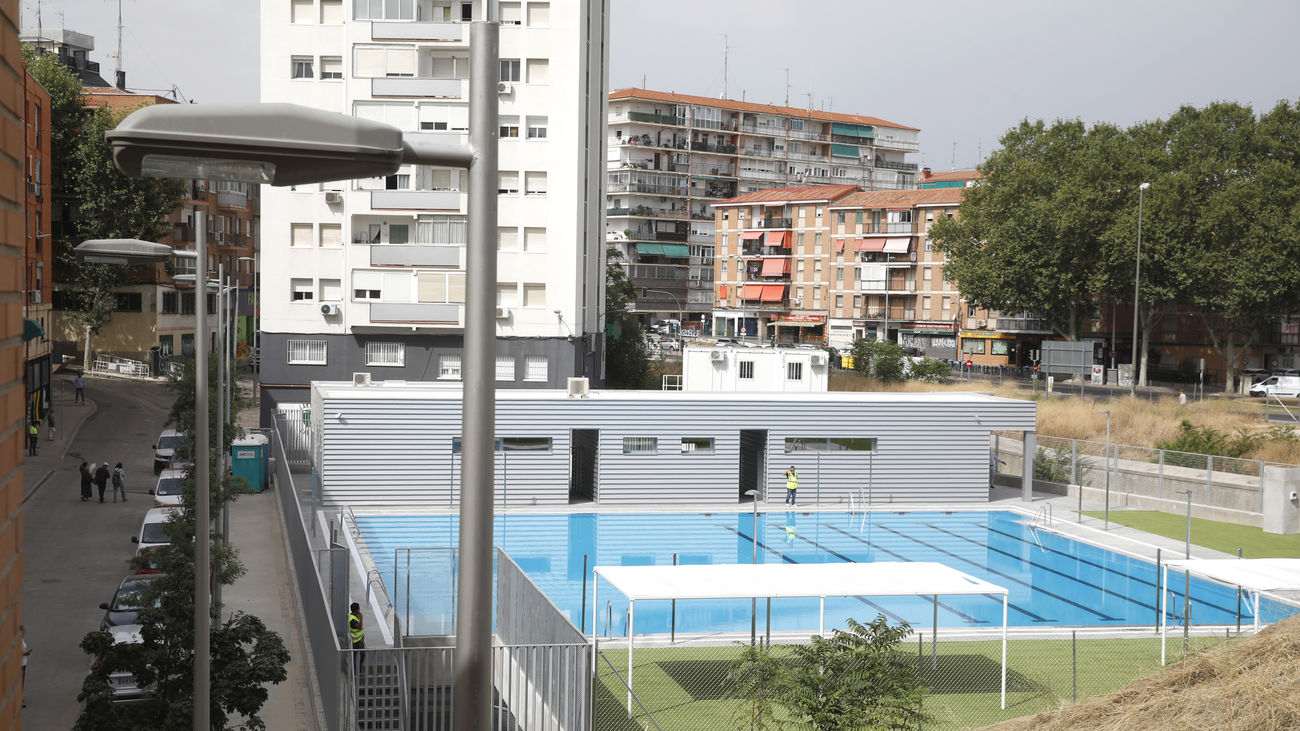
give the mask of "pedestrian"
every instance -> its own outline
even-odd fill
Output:
[[[363,623],[363,617],[359,603],[353,602],[350,606],[350,611],[348,621],[348,631],[352,649],[363,651],[354,653],[356,667],[359,673],[364,666],[365,634]]]
[[[798,475],[795,467],[792,465],[784,474],[786,481],[786,494],[785,503],[792,506],[796,505],[796,492],[798,488]]]
[[[77,402],[85,403],[85,389],[86,381],[83,374],[79,372],[74,381],[75,392],[74,399],[74,403]]]
[[[997,472],[998,464],[1006,464],[1005,460],[1000,459],[995,452],[990,449],[989,456],[989,486],[991,490],[995,485],[995,479]]]
[[[98,489],[99,500],[100,504],[105,502],[104,496],[106,488],[111,476],[107,463],[100,463],[94,474],[94,482]]]
[[[38,436],[38,423],[34,420],[29,423],[28,432],[29,456],[37,456]]]
[[[32,651],[25,638],[25,627],[20,624],[20,633],[22,652],[22,663],[20,687],[20,695],[23,699],[21,706],[25,708],[27,705],[25,702],[25,675],[28,662],[28,658]]]
[[[91,484],[93,478],[87,462],[83,461],[79,467],[80,477],[80,499],[84,502],[90,499],[92,494]]]
[[[1184,390],[1180,390],[1178,398],[1180,407],[1186,406],[1187,402],[1187,397]]]
[[[117,498],[119,491],[121,494],[121,498],[123,502],[127,501],[124,485],[125,472],[122,463],[118,462],[112,471],[113,503],[117,502]]]

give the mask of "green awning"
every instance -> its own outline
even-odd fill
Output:
[[[831,156],[847,157],[856,159],[860,157],[860,152],[858,147],[853,145],[839,144],[831,143]]]
[[[874,138],[874,131],[872,127],[868,126],[846,123],[832,122],[832,134],[870,138]]]
[[[645,242],[637,242],[635,246],[637,253],[641,255],[663,255],[664,253],[662,244]]]
[[[27,318],[23,318],[23,342],[30,341],[44,336],[45,332],[42,326],[37,321]]]
[[[689,257],[689,247],[684,244],[662,244],[663,252],[664,256],[671,257]]]

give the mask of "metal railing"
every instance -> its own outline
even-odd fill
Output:
[[[905,171],[916,171],[918,167],[917,163],[899,162],[884,160],[877,158],[873,163],[873,167]]]
[[[150,377],[150,370],[148,364],[140,361],[113,356],[96,354],[90,372],[93,375],[121,378],[132,378],[137,379]]]

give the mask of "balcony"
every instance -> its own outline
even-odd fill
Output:
[[[370,304],[369,322],[376,323],[426,324],[460,325],[463,305],[459,303],[388,303],[376,302]]]
[[[736,131],[737,125],[734,120],[709,120],[691,119],[691,126],[700,129],[713,129],[731,131]]]
[[[421,77],[385,77],[371,79],[371,95],[375,97],[422,97],[445,98],[467,98],[468,79]]]
[[[184,242],[191,243],[195,243],[195,230],[192,225],[173,225],[173,243],[179,243]]]
[[[664,125],[681,126],[685,126],[685,120],[679,120],[676,116],[633,111],[629,111],[622,115],[615,115],[613,121],[622,121],[641,122]]]
[[[378,210],[446,210],[463,211],[466,193],[460,191],[450,190],[372,190],[370,194],[370,208]]]
[[[637,207],[607,208],[607,217],[621,217],[625,216],[653,218],[663,218],[679,220],[685,220],[689,217],[686,209],[660,209],[647,206],[635,206]],[[713,220],[710,215],[707,220]]]
[[[462,246],[443,244],[379,244],[370,246],[370,266],[404,266],[459,267]]]
[[[915,141],[901,140],[901,139],[878,136],[874,138],[874,142],[877,147],[883,147],[911,151],[919,151],[919,143]]]
[[[901,233],[914,233],[914,222],[885,222],[883,225],[884,233],[890,234]]]
[[[228,191],[218,191],[217,207],[240,208],[247,208],[247,196],[244,192]]]
[[[1004,332],[1055,332],[1046,320],[1037,318],[1003,317],[997,317],[996,324],[997,330]]]
[[[822,132],[803,130],[790,130],[788,136],[794,139],[817,141],[827,141],[827,136]]]
[[[761,126],[756,124],[746,123],[740,126],[740,132],[747,134],[760,134],[781,137],[787,135],[787,131],[784,127],[766,126]]]
[[[876,159],[873,163],[873,167],[904,171],[910,171],[914,172],[918,170],[918,163],[897,162],[886,160]]]
[[[777,218],[773,217],[760,220],[753,221],[755,228],[770,229],[790,229],[792,226],[792,218]]]
[[[871,294],[885,294],[885,293],[901,295],[914,294],[916,290],[916,280],[911,278],[905,279],[894,278],[889,283],[888,291],[886,289],[885,282],[880,280],[861,280],[860,292]]]
[[[741,148],[740,154],[751,157],[770,158],[779,157],[782,152],[774,149],[752,147]]]
[[[914,308],[892,308],[891,306],[887,318],[885,310],[881,309],[868,310],[864,312],[863,319],[872,320],[884,320],[899,321],[914,320],[916,316],[916,312]]]
[[[787,152],[786,158],[790,160],[807,161],[827,161],[827,156],[823,154],[818,154],[798,152]]]
[[[419,41],[464,44],[468,42],[468,23],[456,23],[421,21],[390,22],[374,20],[371,24],[371,38],[375,41]]]
[[[631,181],[608,181],[606,193],[643,193],[657,195],[687,196],[686,185],[670,185]]]
[[[729,144],[710,144],[705,142],[693,141],[690,146],[692,151],[733,155],[737,154],[737,146]]]

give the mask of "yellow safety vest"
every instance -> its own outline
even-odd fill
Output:
[[[798,477],[796,472],[792,471],[788,471],[786,475],[786,488],[789,490],[797,490],[798,484]]]
[[[361,625],[361,620],[359,616],[350,613],[348,628],[350,641],[354,645],[364,640],[364,629]],[[356,620],[357,627],[353,627],[353,620]]]

